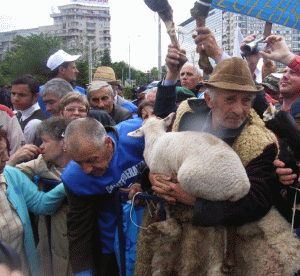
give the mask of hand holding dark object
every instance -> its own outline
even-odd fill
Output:
[[[141,189],[141,184],[137,183],[133,183],[135,184],[132,184],[130,188],[120,188],[120,190],[124,191],[129,192],[128,197],[129,200],[132,200],[135,194],[139,192],[143,192],[142,187]],[[134,203],[134,205],[139,205],[140,201],[139,199],[136,199]]]
[[[149,8],[153,11],[158,13],[160,17],[165,24],[166,27],[172,43],[175,47],[176,49],[180,51],[180,57],[179,61],[178,68],[181,68],[183,64],[187,61],[185,54],[181,52],[180,46],[175,32],[175,25],[173,21],[173,11],[167,0],[144,0],[144,1]]]
[[[218,61],[221,57],[223,53],[223,51],[218,45],[214,36],[210,30],[206,27],[199,27],[195,30],[197,30],[198,34],[193,36],[195,43],[197,46],[197,52],[200,53],[203,48],[204,48],[207,55],[216,61]]]
[[[290,62],[294,59],[295,55],[290,51],[288,45],[287,45],[283,36],[273,35],[269,35],[263,42],[268,44],[268,48],[272,51],[271,52],[267,51],[260,51],[260,52],[263,56],[272,60],[280,62],[288,66]]]
[[[166,58],[166,64],[168,69],[166,79],[176,81],[177,79],[183,64],[182,65],[181,58],[181,54],[185,55],[185,51],[183,50],[179,50],[172,44],[168,46],[168,52]]]
[[[280,153],[278,158],[281,162],[277,161],[273,163],[278,167],[276,171],[282,184],[287,185],[293,184],[298,187],[298,179],[296,179],[299,172],[299,168],[296,164],[300,161],[300,132],[297,127],[296,123],[291,115],[284,111],[276,111],[274,107],[270,105],[264,114],[264,119],[266,127],[273,131],[280,139]]]
[[[205,21],[207,16],[210,9],[212,0],[201,0],[203,1],[199,1],[195,2],[194,6],[190,11],[192,16],[196,21],[197,27],[205,27]],[[204,73],[208,75],[212,73],[213,69],[213,68],[208,58],[208,54],[203,46],[202,49],[197,49],[199,54],[200,54],[199,65],[201,69],[203,69]]]
[[[293,173],[293,170],[290,168],[286,167],[286,164],[280,160],[279,161],[278,159],[274,161],[274,165],[277,167],[276,172],[279,178],[279,181],[284,185],[289,185],[293,184],[295,179],[297,178],[297,174]]]

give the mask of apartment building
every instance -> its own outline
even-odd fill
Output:
[[[233,54],[234,44],[235,30],[238,25],[244,37],[250,34],[257,34],[261,36],[263,35],[265,21],[260,20],[256,18],[250,17],[240,14],[231,13],[217,9],[212,9],[209,14],[206,20],[206,25],[214,34],[218,44],[224,51],[231,55]],[[284,36],[290,49],[296,54],[300,54],[300,30],[294,29],[273,23],[272,28],[272,33]],[[187,35],[179,33],[178,36],[182,48],[186,50],[189,61],[194,62],[198,62],[199,56],[196,52],[196,46],[190,34]],[[180,24],[179,26],[185,33],[191,31],[196,27],[196,21],[192,18],[189,19]],[[282,65],[278,64],[278,67],[283,67]]]
[[[102,51],[106,48],[110,49],[111,36],[110,33],[110,10],[108,6],[93,6],[77,4],[69,4],[58,7],[59,12],[53,12],[50,16],[54,21],[53,25],[36,27],[38,28],[17,30],[6,32],[0,32],[0,61],[4,58],[6,52],[12,45],[12,41],[17,35],[26,36],[43,33],[53,36],[61,37],[64,42],[68,47],[72,47],[82,49],[91,41],[93,45],[98,51]]]

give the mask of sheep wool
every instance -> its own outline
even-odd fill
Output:
[[[174,113],[162,120],[155,117],[151,117],[136,131],[129,133],[128,136],[136,137],[145,136],[145,149],[143,154],[146,162],[151,172],[155,174],[163,174],[170,177],[175,172],[182,187],[185,191],[195,196],[210,200],[225,200],[236,201],[245,196],[249,191],[250,187],[250,183],[244,167],[239,157],[233,149],[220,139],[208,133],[191,131],[177,132],[166,132],[167,127],[171,124]]]
[[[144,214],[142,226],[149,228],[140,230],[138,238],[136,263],[135,264],[135,276],[162,275],[173,275],[195,276],[199,275],[218,276],[224,275],[221,269],[225,249],[224,235],[227,230],[225,226],[205,227],[192,226],[191,222],[193,207],[178,203],[170,208],[171,218],[159,223],[157,216],[153,216],[146,210]],[[233,271],[230,275],[237,276],[243,275],[252,276],[260,276],[273,275],[290,276],[300,269],[300,242],[291,231],[291,226],[274,207],[263,217],[257,221],[238,227],[235,253],[236,264]],[[264,127],[264,124],[254,110],[250,110],[246,124],[234,143],[233,148],[240,157],[244,166],[262,153],[264,148],[277,143],[275,135]],[[182,117],[182,114],[177,114],[175,124],[177,119]],[[184,112],[194,112],[186,108]]]

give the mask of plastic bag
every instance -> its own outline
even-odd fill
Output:
[[[133,223],[130,218],[131,203],[127,203],[123,205],[123,229],[126,242],[126,251],[125,255],[126,263],[126,276],[134,276],[134,266],[136,254],[136,246],[139,229],[134,223],[141,226],[142,221],[142,217],[146,206],[135,206],[132,211],[131,216]],[[115,241],[114,246],[118,264],[119,266],[119,271],[121,271],[121,264],[120,257],[119,242],[118,229],[116,230]]]

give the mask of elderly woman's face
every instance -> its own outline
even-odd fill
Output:
[[[63,148],[63,139],[57,140],[51,137],[51,136],[44,133],[41,136],[42,143],[40,147],[41,153],[45,162],[51,162],[55,163],[64,153]]]
[[[5,139],[2,138],[0,141],[0,173],[3,173],[3,171],[7,161],[8,161],[9,157],[8,155],[7,144],[5,140]]]
[[[143,121],[147,119],[152,116],[155,116],[153,115],[154,109],[152,106],[146,106],[142,109],[142,113],[141,111]]]
[[[87,117],[88,110],[87,109],[83,103],[76,101],[77,102],[68,103],[70,104],[66,105],[64,109],[61,113],[62,116],[69,119],[74,120],[79,118],[83,118]]]

